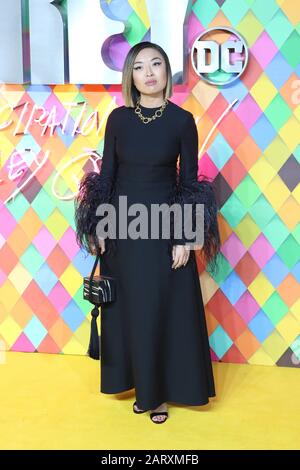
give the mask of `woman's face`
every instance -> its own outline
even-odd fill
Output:
[[[139,92],[145,95],[150,95],[154,97],[158,97],[163,95],[163,91],[167,83],[167,74],[165,62],[161,54],[156,49],[148,47],[142,50],[138,53],[133,66],[133,82]]]

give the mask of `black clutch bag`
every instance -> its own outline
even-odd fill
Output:
[[[100,252],[98,252],[90,277],[83,277],[83,298],[93,304],[94,307],[91,313],[92,316],[91,325],[90,341],[88,350],[88,354],[92,359],[100,359],[99,346],[100,340],[97,325],[97,318],[99,314],[99,307],[103,304],[114,301],[116,298],[116,279],[113,277],[98,275],[94,276],[97,265],[100,260]]]

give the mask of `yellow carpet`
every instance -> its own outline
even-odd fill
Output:
[[[213,363],[217,397],[210,400],[210,404],[200,407],[187,406],[169,402],[169,419],[163,424],[151,423],[148,413],[137,415],[132,412],[132,404],[135,398],[134,389],[117,395],[106,395],[99,392],[100,377],[99,362],[82,356],[6,352],[0,367],[1,380],[0,395],[1,410],[0,421],[0,449],[7,449],[285,449],[300,449],[300,390],[299,369]]]

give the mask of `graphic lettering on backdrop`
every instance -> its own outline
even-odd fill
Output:
[[[98,83],[100,78],[107,83],[117,83],[121,78],[120,73],[113,69],[113,62],[108,68],[103,62],[102,54],[98,54],[91,44],[97,48],[102,43],[104,60],[107,40],[117,34],[117,22],[126,21],[109,8],[106,1],[91,0],[87,8],[86,3],[70,0],[67,4],[62,0],[58,0],[55,4],[48,0],[14,0],[6,12],[6,19],[15,25],[14,21],[21,19],[22,42],[23,54],[21,63],[22,71],[14,63],[5,68],[8,84],[13,77],[16,84],[21,75],[22,81],[29,80],[33,83],[47,83],[51,78],[51,83],[72,83],[72,76],[77,82]],[[247,60],[242,66],[241,60],[231,64],[231,49],[237,53],[248,54],[246,44],[234,30],[219,27],[211,29],[201,34],[194,43],[191,53],[191,59],[195,72],[211,84],[226,84],[239,77],[245,69]],[[104,119],[100,119],[98,111],[92,111],[81,124],[86,108],[85,101],[76,103],[63,103],[66,110],[63,120],[59,120],[55,105],[48,111],[42,106],[34,104],[30,110],[31,102],[22,103],[14,107],[9,104],[0,108],[0,114],[22,107],[22,112],[14,130],[14,135],[26,135],[35,122],[42,128],[41,137],[49,130],[51,138],[58,127],[64,136],[72,110],[77,106],[81,106],[80,112],[73,125],[71,136],[80,134],[86,136],[96,128],[97,135],[103,127]],[[180,83],[185,76],[184,63],[177,59],[184,56],[179,51],[186,52],[183,34],[187,14],[191,9],[191,0],[182,0],[178,2],[176,10],[176,21],[168,15],[171,0],[165,1],[163,7],[157,8],[157,0],[146,1],[151,26],[151,40],[162,45],[169,55],[174,83]],[[77,193],[66,196],[60,195],[55,186],[61,173],[76,162],[85,158],[91,159],[94,170],[98,170],[97,161],[101,158],[95,149],[90,149],[64,165],[57,173],[52,183],[52,192],[55,197],[64,200],[69,200],[75,197]],[[8,178],[11,182],[30,168],[28,161],[28,151],[34,155],[34,149],[13,151],[6,168],[17,168],[16,176],[12,178],[10,172]],[[37,163],[37,156],[33,160],[36,164],[28,179],[24,181],[5,199],[4,203],[13,200],[45,163],[50,154],[46,150],[41,162]],[[219,29],[230,32],[231,38],[219,46],[217,42],[204,40],[206,35],[210,35]],[[199,158],[218,125],[238,100],[235,99],[220,116],[209,132],[199,152]],[[229,79],[224,83],[220,80],[216,82],[207,78],[207,74],[225,73],[229,74]],[[2,59],[9,62],[12,56],[9,52],[9,41],[0,51],[0,72]],[[83,36],[78,34],[78,19],[82,33],[88,24],[89,33],[85,36],[88,42],[84,43]],[[0,131],[11,127],[12,119],[0,123]],[[57,39],[61,34],[62,41],[59,45],[48,40],[47,35]],[[206,64],[206,53],[208,49],[211,55],[211,64]],[[23,131],[19,131],[26,115],[30,111]],[[91,37],[91,30],[96,35],[100,28],[103,36]],[[40,28],[40,17],[45,23],[45,28]],[[48,59],[52,49],[54,62]],[[71,178],[78,183],[78,179],[74,173]],[[176,37],[177,41],[169,41],[170,37]],[[114,2],[115,9],[118,4],[125,1]],[[15,156],[19,156],[19,162],[15,163]],[[110,111],[106,110],[104,118]],[[6,183],[2,178],[1,183]],[[180,38],[180,46],[177,42]],[[59,59],[60,54],[63,60]]]
[[[128,44],[123,35],[125,29],[133,29],[127,19],[131,9],[126,0],[115,0],[111,3],[104,0],[56,0],[55,3],[49,0],[0,0],[0,79],[6,83],[21,84],[25,83],[38,84],[121,84],[122,57],[119,57],[120,46],[125,45],[128,50]],[[192,0],[177,0],[175,9],[173,0],[145,0],[149,21],[151,25],[151,41],[162,46],[169,58],[173,74],[174,83],[184,83],[186,79],[184,72],[184,61],[188,52],[185,48],[186,23],[192,8]]]

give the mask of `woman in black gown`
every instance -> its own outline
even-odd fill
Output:
[[[132,409],[137,413],[149,410],[152,422],[161,423],[168,418],[167,401],[191,405],[205,405],[215,394],[215,390],[204,309],[194,249],[189,246],[184,235],[179,239],[174,237],[174,219],[169,238],[151,238],[149,215],[148,238],[119,237],[119,210],[127,219],[128,227],[139,214],[127,215],[127,208],[136,203],[142,203],[150,211],[152,204],[189,204],[204,204],[204,242],[202,248],[203,257],[214,270],[220,245],[217,221],[217,208],[212,185],[206,178],[198,182],[198,135],[193,115],[168,99],[172,94],[172,76],[168,57],[160,46],[149,42],[142,42],[131,48],[124,63],[122,89],[125,105],[114,109],[107,120],[101,171],[86,174],[81,182],[75,206],[75,215],[78,243],[94,255],[95,251],[91,236],[96,233],[96,226],[101,218],[95,216],[97,205],[110,202],[116,211],[116,236],[100,237],[97,229],[97,238],[101,251],[100,267],[102,275],[112,276],[117,279],[117,300],[101,307],[101,392],[115,394],[135,387],[136,399]],[[126,215],[120,206],[119,196],[127,197]],[[180,171],[177,173],[177,158],[180,154]]]

